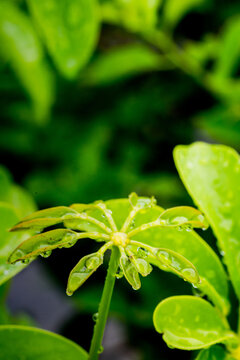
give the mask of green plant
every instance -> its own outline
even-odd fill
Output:
[[[14,267],[21,261],[26,265],[38,256],[48,257],[55,248],[70,248],[81,238],[89,238],[104,243],[97,252],[83,257],[70,273],[67,288],[68,295],[72,295],[103,262],[104,253],[108,249],[112,250],[106,279],[98,312],[95,316],[96,322],[89,355],[78,346],[59,337],[55,339],[52,334],[45,333],[32,335],[31,328],[0,326],[0,337],[12,340],[19,337],[18,348],[25,352],[23,344],[28,337],[34,336],[37,343],[44,336],[51,347],[51,341],[58,341],[58,346],[63,346],[64,351],[73,351],[72,359],[97,359],[102,350],[101,343],[109,308],[115,280],[124,276],[134,289],[139,289],[141,285],[139,275],[146,276],[152,271],[152,264],[165,271],[172,272],[193,284],[198,292],[198,296],[176,296],[165,299],[156,307],[153,318],[156,330],[161,333],[169,346],[185,350],[201,350],[197,356],[198,360],[226,359],[239,359],[239,335],[230,326],[227,319],[230,309],[227,275],[218,257],[210,247],[192,228],[207,229],[207,223],[204,217],[199,211],[189,207],[178,207],[165,210],[158,206],[153,198],[139,197],[133,192],[128,199],[101,201],[90,204],[75,204],[69,207],[57,207],[39,211],[28,216],[12,228],[12,231],[31,231],[32,235],[9,254],[8,260],[12,265],[4,265]],[[239,225],[238,216],[239,198],[236,192],[239,186],[240,162],[238,154],[230,148],[219,145],[210,145],[203,143],[196,143],[190,146],[178,146],[174,152],[174,158],[181,177],[196,203],[206,216],[214,231],[225,259],[234,288],[239,298],[239,243],[237,238]],[[65,228],[41,232],[49,226],[55,226],[62,223]],[[27,349],[31,357],[35,356],[33,350]],[[207,297],[209,301],[199,298],[199,295]],[[226,347],[220,347],[217,343],[222,343]],[[9,347],[8,340],[4,346]]]
[[[137,291],[141,286],[139,275],[146,276],[152,271],[152,264],[163,270],[171,271],[194,285],[198,286],[200,278],[193,264],[177,252],[167,247],[154,247],[146,239],[142,238],[142,233],[152,229],[173,231],[177,228],[187,232],[194,228],[206,228],[207,224],[202,213],[190,207],[178,207],[169,209],[165,211],[157,205],[154,198],[139,197],[133,192],[128,199],[110,200],[105,202],[99,201],[92,204],[75,204],[70,207],[57,207],[39,211],[26,217],[11,229],[11,231],[31,231],[37,233],[19,245],[9,256],[8,263],[15,264],[22,263],[26,264],[33,260],[39,255],[46,257],[50,256],[52,251],[57,248],[68,248],[73,246],[79,239],[88,238],[105,243],[97,252],[83,257],[77,264],[70,273],[67,288],[67,294],[72,295],[98,268],[102,264],[106,250],[111,249],[111,257],[94,330],[89,356],[91,360],[97,359],[101,349],[102,338],[111,300],[115,279],[124,276],[133,288]],[[50,226],[54,226],[61,223],[65,224],[65,229],[55,229],[38,234],[44,229]]]

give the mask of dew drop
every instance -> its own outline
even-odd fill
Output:
[[[98,311],[97,313],[94,313],[92,317],[92,318],[95,323],[98,319],[99,315]]]
[[[101,345],[98,351],[98,354],[100,354],[104,351],[104,347],[102,346]]]
[[[146,260],[139,258],[137,259],[136,260],[135,265],[137,270],[141,275],[145,277],[146,276],[151,273],[152,269],[152,267]]]
[[[31,263],[30,262],[30,259],[28,258],[24,259],[22,259],[21,262],[26,265],[27,264]]]
[[[51,254],[52,252],[53,251],[50,250],[46,251],[40,254],[40,256],[45,257],[43,258],[48,258]]]
[[[181,271],[183,272],[181,272],[185,279],[192,283],[194,283],[198,282],[198,275],[196,271],[192,268],[186,268]]]
[[[118,268],[118,270],[116,274],[115,275],[116,278],[118,279],[122,278],[124,274],[123,275],[123,270],[120,268]]]
[[[96,255],[91,257],[86,260],[85,265],[88,270],[92,270],[99,266],[101,262],[101,256],[96,256]]]
[[[68,296],[72,296],[73,294],[73,292],[67,289],[66,292],[66,293]]]
[[[164,260],[165,263],[169,263],[169,265],[172,261],[172,259],[169,253],[163,250],[158,250],[156,255],[160,260]]]

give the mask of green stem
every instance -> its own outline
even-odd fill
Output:
[[[120,255],[118,247],[113,246],[107,274],[101,299],[99,306],[97,320],[95,325],[89,353],[89,360],[97,360],[101,351],[102,340],[107,319],[112,295],[115,282],[116,278],[116,274],[119,264],[119,259]]]

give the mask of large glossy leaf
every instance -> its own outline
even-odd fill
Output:
[[[86,352],[79,346],[73,342],[63,337],[47,331],[40,330],[35,328],[19,326],[4,325],[0,327],[0,350],[1,348],[0,357],[2,359],[15,360],[19,359],[38,360],[87,360],[88,357]]]
[[[43,56],[43,51],[41,45],[33,27],[28,17],[22,12],[11,2],[2,0],[0,4],[0,28],[1,56],[9,62],[17,74],[21,82],[27,91],[34,104],[35,116],[36,120],[40,121],[44,120],[47,116],[53,100],[53,95],[54,91],[53,86],[53,80]]]
[[[163,334],[163,338],[169,346],[185,350],[191,350],[205,348],[217,343],[227,343],[234,345],[238,343],[236,335],[230,331],[229,326],[221,316],[219,312],[206,301],[200,298],[189,296],[177,296],[166,299],[159,304],[155,310],[153,318],[155,327],[158,332]]]
[[[219,244],[225,256],[225,260],[236,292],[240,299],[240,240],[239,236],[240,230],[239,214],[240,204],[240,198],[239,194],[240,186],[240,159],[238,154],[232,149],[228,147],[219,145],[211,145],[203,143],[196,143],[190,146],[180,146],[175,149],[174,155],[176,164],[181,177],[190,194],[198,206],[206,215],[213,229]]]
[[[218,345],[214,345],[216,346],[213,346],[208,349],[201,350],[196,359],[197,360],[234,360],[234,358],[230,355],[228,353],[225,348],[222,347]]]
[[[63,0],[59,2],[58,0],[28,0],[28,2],[31,12],[40,28],[46,43],[49,51],[61,73],[67,77],[72,78],[76,76],[80,68],[86,64],[92,54],[96,43],[98,32],[98,23],[97,4],[96,0]]]
[[[223,313],[227,313],[229,309],[227,277],[225,273],[222,265],[218,257],[206,242],[194,231],[188,231],[189,229],[183,230],[175,228],[166,228],[150,228],[134,236],[134,239],[158,248],[163,248],[170,249],[180,254],[190,261],[196,268],[201,278],[201,283],[197,286],[204,294],[208,295],[211,300],[220,308]]]

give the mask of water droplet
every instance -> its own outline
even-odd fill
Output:
[[[129,196],[129,201],[132,206],[133,207],[135,207],[136,206],[138,201],[138,197],[136,193],[134,192],[132,192]]]
[[[92,317],[92,318],[95,323],[98,319],[99,315],[98,311],[97,313],[94,313]]]
[[[165,263],[170,264],[172,262],[172,258],[169,253],[163,250],[158,250],[156,254],[156,255],[160,260],[164,260]]]
[[[119,279],[123,277],[123,272],[121,268],[119,266],[117,273],[115,275],[116,278]]]
[[[225,256],[225,251],[221,250],[220,252],[221,256]]]
[[[141,275],[145,277],[146,276],[151,273],[152,269],[152,266],[145,260],[141,258],[137,258],[134,264],[135,265],[137,270]]]
[[[183,277],[188,281],[192,283],[197,283],[198,281],[198,277],[199,279],[197,272],[192,268],[186,268],[184,269],[183,269],[181,273],[182,273]]]
[[[104,351],[104,347],[102,346],[101,345],[98,351],[98,354],[100,354]]]
[[[78,240],[73,240],[69,241],[69,242],[64,244],[64,245],[59,246],[59,248],[64,247],[65,248],[69,248],[75,245],[77,241]]]
[[[87,269],[92,270],[99,266],[101,262],[102,261],[101,256],[99,256],[95,255],[91,257],[86,260],[85,265]]]
[[[68,296],[72,296],[73,294],[73,292],[67,289],[66,292],[66,293]]]
[[[135,220],[133,219],[130,225],[130,229],[133,229],[135,226]]]
[[[25,258],[27,259],[22,259],[21,262],[26,265],[27,264],[31,263],[30,262],[30,258]]]
[[[43,258],[48,258],[51,254],[52,252],[53,251],[50,250],[46,251],[40,254],[40,256],[45,257]]]

